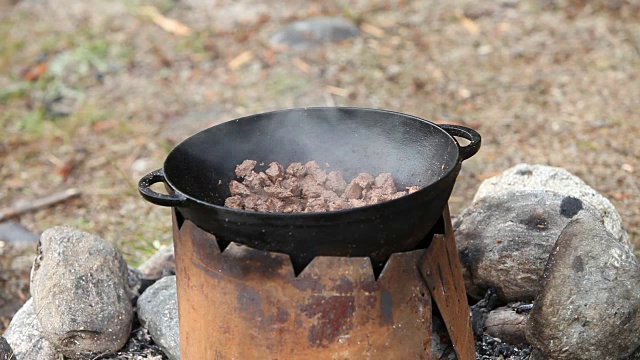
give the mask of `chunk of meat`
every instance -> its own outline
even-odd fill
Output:
[[[246,160],[235,168],[236,175],[243,180],[239,181],[232,180],[229,184],[231,195],[225,201],[225,206],[236,209],[241,209],[265,212],[289,213],[335,211],[374,204],[398,198],[419,190],[419,186],[408,186],[405,191],[398,191],[392,176],[388,173],[383,173],[375,177],[366,173],[359,173],[351,182],[347,183],[339,171],[332,171],[327,174],[315,161],[310,161],[305,164],[299,163],[292,163],[285,170],[283,166],[276,162],[272,162],[264,172],[255,172],[256,161]]]
[[[363,188],[359,185],[355,179],[353,179],[346,188],[343,195],[346,199],[361,199],[363,195]]]
[[[352,182],[356,182],[362,189],[371,189],[375,181],[375,179],[372,175],[365,173],[360,173],[354,178]]]
[[[375,187],[379,189],[382,194],[393,194],[397,192],[397,189],[395,184],[393,178],[390,173],[382,173],[376,177],[374,183]]]
[[[305,164],[305,166],[307,170],[307,174],[311,175],[316,182],[317,183],[321,185],[323,185],[324,184],[327,177],[327,175],[324,169],[323,169],[318,165],[316,161],[310,161]]]
[[[244,202],[242,197],[238,195],[233,195],[235,196],[228,197],[225,201],[224,206],[227,207],[237,209],[243,209],[243,206]]]
[[[252,173],[257,163],[257,161],[253,160],[245,160],[240,164],[236,166],[235,173],[238,178],[244,178]]]
[[[276,162],[273,162],[269,164],[269,168],[265,171],[266,174],[273,183],[274,183],[279,180],[283,180],[284,178],[284,170],[282,165]]]
[[[327,176],[325,184],[326,187],[334,191],[339,195],[342,195],[347,187],[347,183],[341,173],[337,171],[331,171]]]
[[[230,191],[232,195],[249,195],[252,193],[250,189],[245,185],[234,180],[232,180],[229,185]]]
[[[307,171],[306,167],[301,163],[297,162],[298,163],[293,163],[288,166],[286,172],[287,175],[298,177],[302,177],[306,175]]]

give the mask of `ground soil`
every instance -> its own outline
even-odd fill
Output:
[[[355,106],[391,109],[443,123],[463,124],[477,129],[484,137],[481,152],[464,164],[450,203],[454,214],[468,206],[480,182],[520,162],[563,166],[609,198],[618,209],[634,242],[640,242],[640,149],[640,2],[636,0],[507,0],[479,3],[472,1],[282,1],[276,6],[254,0],[112,0],[0,0],[0,210],[75,186],[83,192],[81,197],[57,206],[21,216],[19,222],[34,232],[65,223],[97,234],[117,244],[132,265],[171,240],[169,210],[144,202],[137,193],[136,181],[147,172],[159,168],[173,144],[205,127],[249,114],[283,108],[309,106]],[[319,15],[346,17],[362,28],[358,38],[301,52],[270,48],[268,38],[286,23]],[[11,291],[25,297],[25,285]],[[158,14],[178,22],[160,22]]]

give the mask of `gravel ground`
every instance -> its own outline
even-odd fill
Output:
[[[81,189],[83,196],[55,207],[21,216],[19,221],[34,232],[65,223],[97,234],[117,244],[133,265],[171,239],[169,210],[142,201],[134,183],[147,172],[159,167],[174,143],[207,126],[257,112],[300,106],[359,106],[396,110],[439,122],[469,125],[483,134],[483,147],[478,155],[465,162],[451,200],[452,212],[458,213],[469,204],[480,181],[520,162],[539,163],[567,168],[613,201],[636,245],[640,240],[640,116],[637,111],[640,86],[640,4],[637,0],[601,1],[507,0],[477,3],[472,1],[286,1],[277,7],[253,0],[149,0],[79,1],[61,0],[1,0],[0,5],[0,118],[3,131],[0,144],[0,209],[72,187]],[[353,40],[297,52],[270,48],[268,39],[287,22],[321,15],[345,17],[359,26],[362,34]],[[157,25],[158,14],[178,22],[164,29]]]

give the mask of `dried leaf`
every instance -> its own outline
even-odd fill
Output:
[[[303,72],[308,73],[311,71],[311,67],[309,64],[297,57],[292,59],[292,63]]]
[[[92,124],[92,128],[95,132],[99,133],[116,128],[119,124],[118,120],[112,119],[110,120],[103,120],[97,121]]]
[[[74,169],[76,165],[76,161],[75,158],[71,158],[56,168],[56,173],[59,175],[64,179],[66,180],[70,175]]]
[[[327,86],[326,87],[326,91],[329,93],[337,96],[346,97],[348,96],[350,92],[346,89],[333,86],[329,86],[331,85]]]
[[[36,65],[28,69],[24,72],[23,79],[27,81],[35,81],[37,80],[48,71],[48,63],[44,62]]]
[[[169,18],[160,13],[160,12],[156,7],[152,6],[142,6],[139,10],[141,14],[149,17],[153,22],[164,30],[173,34],[180,36],[186,36],[191,34],[192,30],[186,25],[174,19]]]
[[[465,28],[471,35],[475,35],[479,34],[480,30],[478,25],[472,20],[466,17],[461,17],[460,20],[461,23]]]
[[[360,27],[362,31],[379,38],[383,37],[385,35],[385,31],[382,29],[378,27],[368,23],[362,23]]]
[[[254,57],[253,51],[249,50],[247,50],[237,56],[228,63],[228,67],[233,70],[238,68],[252,60]]]

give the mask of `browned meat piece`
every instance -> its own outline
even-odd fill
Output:
[[[293,196],[300,196],[301,194],[301,187],[299,182],[297,178],[293,177],[286,179],[282,182],[282,186],[289,191],[292,195]]]
[[[297,177],[302,177],[306,175],[307,171],[306,167],[300,163],[293,163],[288,166],[288,167],[285,174]]]
[[[290,191],[284,188],[281,184],[282,183],[279,183],[272,186],[269,186],[264,188],[264,192],[278,199],[284,199],[289,198],[293,196]]]
[[[314,199],[310,199],[307,203],[304,212],[322,212],[327,211],[328,207],[323,198],[315,198]]]
[[[353,208],[365,206],[367,205],[366,201],[359,199],[350,199],[348,200],[349,208]]]
[[[375,187],[379,189],[382,194],[393,194],[397,192],[397,189],[393,179],[390,173],[382,173],[376,177],[374,183]]]
[[[229,185],[230,191],[232,195],[249,195],[251,194],[251,190],[246,186],[245,185],[234,180],[232,180]]]
[[[310,199],[315,198],[319,198],[323,195],[326,190],[324,187],[315,183],[306,183],[302,185],[302,197]]]
[[[249,188],[255,192],[261,192],[264,187],[272,186],[273,184],[269,178],[264,172],[256,173],[252,171],[249,175],[244,178],[243,184],[247,185]]]
[[[363,195],[363,189],[356,181],[356,179],[353,179],[346,188],[343,195],[346,199],[361,199]]]
[[[390,198],[391,199],[396,199],[401,197],[407,195],[407,193],[402,191],[398,192],[395,192],[397,193],[391,195]]]
[[[244,206],[246,210],[250,210],[263,212],[267,212],[269,211],[269,207],[267,204],[267,200],[264,198],[258,195],[250,195],[244,198],[245,206]]]
[[[361,173],[355,178],[354,178],[352,182],[356,182],[362,189],[371,189],[375,181],[375,178],[371,175],[367,173]]]
[[[278,199],[274,198],[269,198],[266,200],[266,204],[269,212],[282,212],[285,206],[284,202]]]
[[[381,202],[386,201],[391,199],[391,196],[385,193],[382,189],[378,188],[373,188],[373,189],[366,191],[365,201],[370,205],[372,204],[376,204]]]
[[[238,178],[244,178],[252,173],[257,163],[257,161],[251,160],[246,160],[241,163],[241,164],[236,166],[235,173]]]
[[[327,176],[325,184],[326,187],[334,191],[339,195],[343,194],[347,186],[347,184],[341,173],[337,171],[331,171]]]
[[[224,206],[226,207],[238,209],[243,209],[243,200],[241,196],[237,195],[229,197],[225,200]]]
[[[279,180],[283,180],[284,178],[284,170],[282,165],[276,162],[273,162],[269,164],[269,168],[265,171],[266,174],[273,183],[274,183]]]
[[[339,198],[331,202],[330,200],[328,203],[328,207],[329,211],[334,211],[341,210],[349,208],[348,203],[344,200]]]
[[[286,172],[281,164],[274,162],[270,163],[268,169],[264,172],[255,173],[256,161],[246,160],[236,167],[236,175],[242,178],[242,182],[232,180],[229,184],[231,196],[225,200],[225,206],[232,208],[266,212],[290,213],[334,211],[375,204],[397,198],[419,190],[420,186],[409,186],[406,191],[397,191],[393,178],[390,173],[383,173],[375,177],[366,173],[361,173],[348,184],[339,171],[332,171],[328,174],[314,161],[310,161],[303,165],[299,163],[293,163],[287,167]]]
[[[321,185],[324,184],[327,177],[325,170],[320,167],[316,162],[317,161],[310,161],[305,164],[305,166],[307,170],[307,174],[310,174],[314,179],[317,183]]]
[[[283,213],[298,213],[303,211],[304,210],[302,204],[300,200],[296,198],[291,198],[286,200],[285,204],[282,210]]]

